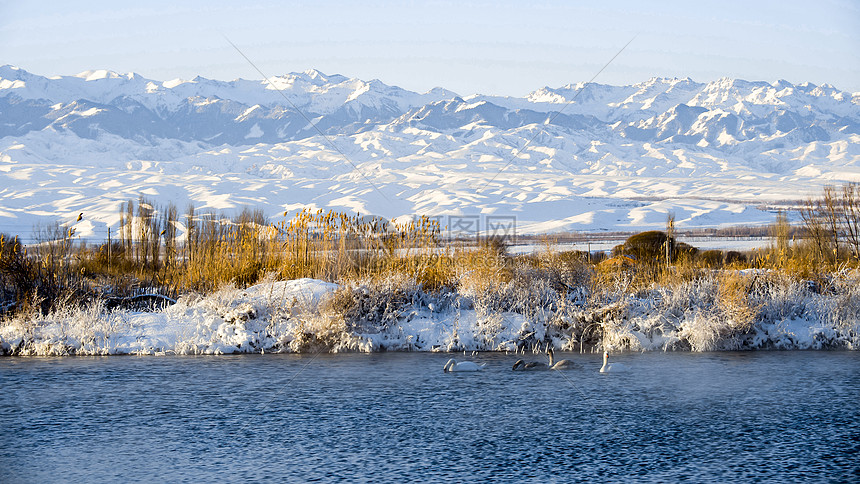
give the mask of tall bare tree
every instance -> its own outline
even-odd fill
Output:
[[[846,184],[842,188],[842,198],[840,201],[840,209],[845,230],[847,242],[851,250],[852,257],[856,259],[860,258],[860,184],[854,182]]]

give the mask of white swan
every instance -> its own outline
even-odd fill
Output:
[[[603,365],[600,369],[600,373],[607,373],[611,372],[615,373],[624,371],[628,370],[626,366],[620,363],[616,363],[610,364],[607,362],[609,357],[608,352],[604,351],[603,361]]]
[[[547,352],[549,359],[549,369],[556,370],[561,370],[572,369],[576,366],[573,361],[567,359],[563,359],[556,362],[554,359],[554,353],[552,348],[549,348]]]
[[[548,368],[546,364],[541,362],[526,362],[522,359],[518,359],[514,364],[512,370],[517,371],[539,370],[543,370]]]
[[[443,368],[443,372],[457,372],[478,371],[483,369],[487,364],[483,364],[479,365],[473,362],[469,361],[458,362],[453,359],[449,359]]]

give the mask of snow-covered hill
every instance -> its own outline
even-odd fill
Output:
[[[475,95],[463,97],[441,88],[419,94],[377,81],[364,81],[312,70],[259,81],[237,79],[229,82],[204,79],[156,81],[137,75],[92,70],[73,76],[47,78],[10,66],[0,67],[0,232],[28,235],[36,224],[73,222],[84,211],[77,234],[99,240],[118,220],[119,203],[143,195],[161,204],[172,203],[228,212],[248,206],[275,215],[307,205],[393,217],[417,215],[448,216],[516,217],[519,233],[567,230],[628,230],[662,226],[670,210],[681,227],[771,222],[774,215],[756,208],[773,200],[794,200],[817,193],[823,185],[860,180],[860,93],[842,92],[832,86],[723,79],[705,84],[686,79],[653,79],[626,87],[579,83],[556,88],[544,87],[522,98]]]

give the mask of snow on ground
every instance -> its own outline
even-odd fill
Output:
[[[202,150],[198,143],[164,142],[164,146],[138,146],[106,135],[98,141],[79,139],[67,133],[43,142],[42,132],[0,141],[0,231],[30,237],[34,227],[54,223],[73,224],[81,212],[87,223],[77,227],[77,236],[94,241],[106,240],[108,227],[118,230],[120,204],[143,195],[161,205],[170,201],[182,209],[192,202],[198,210],[236,212],[248,207],[262,210],[277,222],[282,214],[305,206],[394,218],[421,215],[441,217],[444,227],[464,216],[480,218],[480,231],[486,231],[493,217],[513,217],[517,233],[528,234],[568,231],[632,231],[663,228],[668,213],[675,213],[678,228],[715,227],[771,224],[775,213],[757,207],[761,202],[796,199],[814,194],[822,183],[817,179],[756,176],[745,179],[733,174],[670,179],[660,173],[649,176],[632,173],[585,173],[551,165],[506,166],[505,157],[475,165],[466,162],[473,152],[441,152],[438,159],[425,151],[419,155],[404,151],[380,164],[365,150],[349,155],[356,168],[323,145],[313,146],[311,141]],[[425,150],[409,144],[409,149]]]
[[[157,312],[102,312],[95,310],[62,312],[27,321],[15,320],[0,328],[0,346],[7,349],[23,340],[33,342],[32,354],[160,354],[167,353],[190,354],[216,354],[257,351],[283,342],[273,338],[268,324],[274,322],[287,323],[282,329],[284,335],[296,330],[295,324],[302,324],[292,316],[312,312],[326,295],[338,287],[333,284],[311,279],[290,280],[256,285],[242,291],[227,287],[207,297],[191,295],[183,296],[176,304]]]
[[[414,302],[386,325],[347,324],[342,316],[328,308],[340,286],[310,278],[290,281],[268,281],[243,290],[227,287],[207,297],[184,295],[176,304],[158,312],[106,312],[96,308],[64,312],[29,320],[15,319],[0,326],[0,353],[26,355],[90,355],[133,354],[138,355],[342,351],[515,351],[549,346],[570,351],[591,350],[562,328],[549,312],[538,312],[529,316],[512,312],[482,310],[465,295],[440,309],[437,302]],[[613,303],[597,312],[617,314],[595,328],[603,328],[606,348],[641,350],[800,349],[844,348],[860,350],[860,322],[855,314],[845,312],[845,297],[804,293],[797,287],[779,297],[747,333],[727,337],[725,318],[706,309],[703,302],[680,308],[676,302],[697,296],[652,295]]]

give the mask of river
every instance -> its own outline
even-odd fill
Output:
[[[231,481],[402,481],[601,482],[860,481],[860,353],[844,351],[743,352],[739,353],[627,353],[612,356],[629,367],[627,373],[599,374],[600,354],[562,354],[580,366],[571,371],[512,372],[516,356],[488,352],[467,359],[488,364],[484,371],[473,373],[442,373],[446,359],[463,355],[408,353],[133,357],[1,358],[0,375],[4,397],[0,400],[0,482]]]

